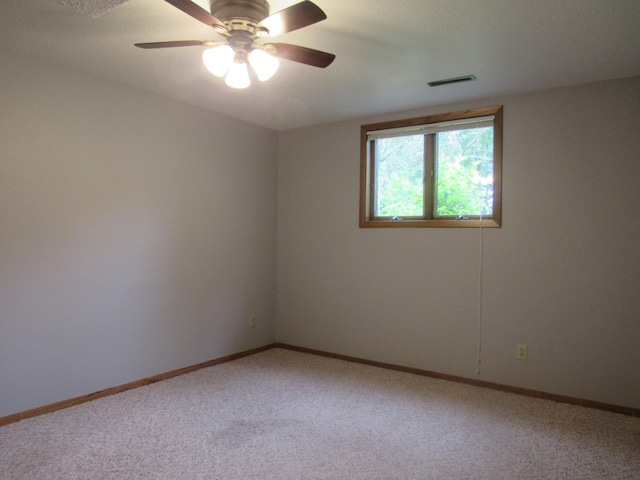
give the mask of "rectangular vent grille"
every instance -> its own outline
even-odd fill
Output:
[[[475,80],[476,76],[472,74],[468,75],[440,80],[429,82],[428,83],[429,86],[432,87],[440,86],[450,84],[462,82]]]

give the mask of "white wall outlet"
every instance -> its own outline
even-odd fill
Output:
[[[527,353],[528,355],[527,349],[527,345],[525,344],[517,344],[517,359],[522,360],[527,360]]]
[[[249,324],[250,328],[255,328],[256,326],[257,321],[257,317],[252,315],[249,319]]]

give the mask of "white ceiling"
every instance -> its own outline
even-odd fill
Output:
[[[114,8],[94,17],[70,5],[84,3],[80,0],[1,0],[0,46],[7,50],[41,58],[167,96],[277,130],[461,101],[640,75],[640,0],[313,0],[327,13],[327,20],[280,37],[276,40],[335,53],[337,58],[326,70],[282,60],[277,75],[267,82],[253,85],[245,90],[233,90],[205,70],[201,60],[202,47],[144,50],[134,47],[134,43],[176,40],[212,40],[220,38],[208,27],[161,0],[104,0]],[[432,88],[426,82],[474,73],[477,81]],[[270,0],[272,13],[290,6],[298,0]],[[207,0],[195,1],[208,10]]]

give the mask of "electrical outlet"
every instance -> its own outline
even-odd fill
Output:
[[[525,344],[518,344],[517,347],[517,359],[522,360],[527,360],[527,353],[528,355],[527,349],[527,345]]]
[[[255,328],[256,326],[257,321],[257,317],[255,316],[250,316],[249,323],[250,328]]]

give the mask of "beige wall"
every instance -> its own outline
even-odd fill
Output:
[[[273,342],[275,329],[276,169],[277,133],[78,72],[0,53],[0,353],[0,417]],[[258,328],[248,329],[249,315],[258,316]]]
[[[639,158],[640,78],[631,79],[387,115],[277,133],[72,70],[0,53],[0,417],[276,341],[343,354],[632,407],[640,408],[640,283]],[[505,106],[503,229],[358,229],[359,127],[362,123],[496,104]],[[476,377],[481,234],[483,263],[482,365]],[[515,359],[515,344],[529,344],[529,361]],[[258,315],[258,329],[248,329],[248,316]]]
[[[278,217],[278,308],[277,339],[281,342],[396,364],[636,408],[640,405],[640,216],[640,78],[629,79],[394,114],[284,132],[279,136]],[[359,127],[365,123],[498,104],[504,104],[503,227],[498,229],[358,229]],[[479,313],[478,297],[481,238],[483,262],[482,345],[480,375],[476,375]],[[518,342],[529,346],[529,360],[515,359]]]

